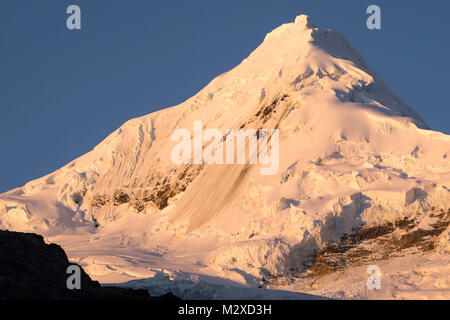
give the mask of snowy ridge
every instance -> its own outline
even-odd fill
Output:
[[[71,258],[80,262],[95,280],[113,282],[153,277],[155,267],[220,277],[254,287],[265,285],[263,280],[305,272],[314,261],[315,254],[324,246],[364,226],[377,225],[409,217],[421,219],[434,209],[446,212],[450,207],[450,136],[430,130],[417,113],[396,96],[366,63],[361,55],[339,34],[317,28],[308,16],[300,15],[292,23],[284,24],[268,34],[262,44],[236,67],[214,79],[196,95],[179,105],[128,121],[91,151],[51,174],[0,195],[0,227],[20,231],[37,232],[62,245]],[[280,129],[280,164],[278,173],[271,176],[260,176],[259,165],[175,165],[169,160],[174,143],[170,138],[174,129],[183,128],[193,132],[193,122],[201,119],[205,128],[230,129]],[[448,230],[440,235],[435,250],[448,250]]]

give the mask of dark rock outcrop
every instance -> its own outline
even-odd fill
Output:
[[[372,262],[386,259],[390,257],[402,256],[407,253],[412,254],[434,250],[436,246],[436,239],[450,226],[450,207],[446,212],[442,209],[439,211],[432,208],[430,212],[426,213],[428,225],[425,229],[419,222],[420,216],[409,218],[398,219],[393,223],[387,223],[380,225],[363,227],[352,235],[345,235],[338,241],[327,244],[316,252],[315,262],[309,269],[307,276],[312,277],[332,273],[343,270],[349,267],[353,267],[362,265]]]
[[[81,289],[69,290],[66,285],[67,279],[72,275],[66,273],[68,266],[72,265],[61,247],[55,244],[46,244],[42,236],[34,234],[4,231],[0,231],[0,300],[127,300],[150,300],[150,294],[145,290],[137,290],[113,287],[102,287],[98,282],[91,279],[81,267]]]

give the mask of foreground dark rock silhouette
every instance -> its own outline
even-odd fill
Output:
[[[128,300],[165,300],[176,299],[176,296],[168,295],[152,299],[147,291],[113,287],[102,287],[98,282],[91,279],[81,267],[81,289],[69,290],[66,285],[67,278],[71,275],[66,273],[67,267],[71,265],[63,249],[58,244],[46,244],[42,236],[36,234],[5,231],[0,230],[0,300]]]

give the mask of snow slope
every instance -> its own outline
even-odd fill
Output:
[[[255,287],[271,277],[288,277],[305,271],[320,248],[364,226],[376,225],[424,213],[424,219],[432,207],[444,210],[450,209],[450,136],[430,130],[417,113],[396,96],[366,63],[361,55],[338,33],[317,28],[308,16],[300,15],[291,23],[280,26],[267,35],[262,44],[236,67],[214,79],[196,95],[179,105],[128,121],[91,151],[51,174],[0,195],[0,228],[39,233],[63,246],[70,258],[81,263],[93,278],[105,282],[121,282],[155,276],[155,268],[219,277]],[[226,129],[280,129],[279,170],[275,175],[260,175],[261,165],[239,165],[173,164],[170,153],[176,144],[170,137],[174,129],[186,129],[193,133],[194,121],[202,120],[204,128],[215,128],[225,133]],[[448,249],[448,236],[444,232],[434,250]]]

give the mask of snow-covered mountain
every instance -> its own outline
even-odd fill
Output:
[[[280,26],[267,35],[262,44],[236,67],[214,79],[196,95],[179,105],[128,121],[91,151],[51,174],[0,195],[0,228],[39,233],[62,245],[71,259],[79,261],[94,279],[111,283],[149,277],[166,270],[178,270],[233,281],[255,287],[284,286],[296,291],[311,292],[313,286],[304,279],[322,277],[399,256],[432,257],[438,266],[449,254],[450,188],[450,136],[430,130],[417,113],[395,95],[366,63],[361,55],[338,33],[317,28],[308,16],[300,15],[291,23]],[[175,164],[170,157],[176,143],[170,138],[175,129],[186,129],[194,135],[194,121],[201,121],[204,129],[216,129],[224,133],[229,129],[279,129],[279,168],[275,175],[261,175],[262,164]],[[446,279],[431,291],[449,298],[448,289],[450,270],[443,267],[436,272]],[[363,297],[366,288],[363,280],[351,293],[339,288],[344,297]],[[327,284],[323,291],[314,291],[324,295],[336,297],[333,285]],[[409,262],[405,262],[403,271],[412,272]],[[384,296],[396,297],[393,289]],[[200,149],[205,149],[209,142],[205,140]],[[421,290],[420,282],[412,290]]]

